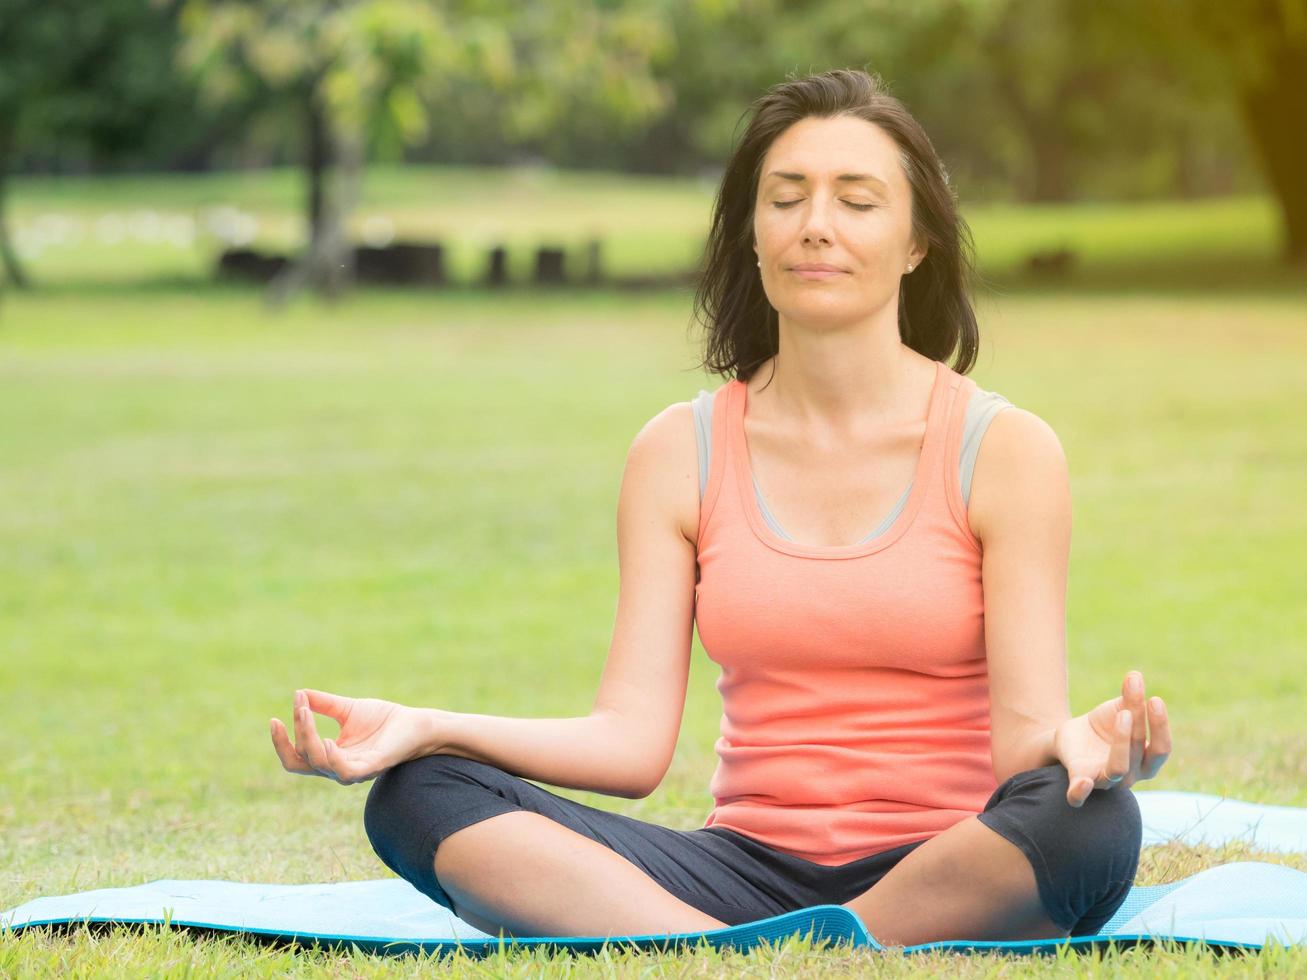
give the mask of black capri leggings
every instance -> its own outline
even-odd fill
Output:
[[[844,904],[870,888],[924,839],[837,866],[820,865],[770,848],[737,832],[713,826],[683,832],[569,800],[491,765],[452,755],[434,755],[408,761],[383,772],[371,785],[365,809],[365,829],[376,853],[391,870],[440,904],[458,913],[434,874],[434,854],[441,841],[463,827],[503,813],[523,810],[539,813],[618,852],[684,902],[732,926],[819,904]],[[1049,918],[1074,936],[1096,934],[1123,903],[1136,874],[1142,839],[1142,823],[1138,804],[1130,789],[1095,790],[1078,810],[1067,803],[1068,773],[1056,764],[1017,773],[997,788],[977,818],[1019,847],[1032,863],[1041,901]]]

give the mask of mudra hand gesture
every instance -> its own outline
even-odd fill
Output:
[[[1103,702],[1089,712],[1061,723],[1054,732],[1054,753],[1069,773],[1068,802],[1073,807],[1081,806],[1094,789],[1127,788],[1137,781],[1154,778],[1173,749],[1165,706],[1157,696],[1146,703],[1142,673],[1133,670],[1126,675],[1122,695]]]
[[[286,726],[277,718],[270,719],[270,733],[275,750],[286,771],[298,774],[325,776],[343,784],[352,784],[372,778],[387,769],[414,756],[420,744],[420,726],[415,709],[393,702],[372,698],[352,698],[310,689],[296,691],[293,712],[295,743],[291,742]],[[341,724],[336,739],[320,738],[313,720],[313,712],[325,714]]]

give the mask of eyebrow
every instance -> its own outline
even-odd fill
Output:
[[[846,182],[870,182],[879,184],[884,187],[888,187],[884,181],[872,174],[845,173],[837,176],[835,180]],[[807,178],[803,174],[794,172],[772,171],[766,176],[771,177],[779,177],[786,180],[805,182]]]

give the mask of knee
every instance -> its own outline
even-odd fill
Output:
[[[1128,895],[1137,870],[1142,839],[1142,821],[1138,802],[1131,790],[1120,787],[1093,791],[1078,808],[1068,802],[1069,775],[1061,763],[1018,773],[995,794],[1003,804],[988,821],[1024,850],[1034,870],[1041,897],[1051,919],[1078,935],[1092,932],[1108,920]]]
[[[1034,784],[1030,789],[1037,795],[1039,816],[1035,821],[1050,848],[1077,853],[1083,859],[1101,858],[1110,867],[1109,872],[1114,875],[1133,874],[1136,869],[1142,841],[1142,819],[1138,801],[1128,788],[1094,789],[1078,808],[1066,801],[1070,775],[1062,764],[1055,764],[1021,774],[1030,778]]]
[[[447,755],[434,755],[408,761],[386,770],[376,777],[369,791],[364,809],[364,826],[371,846],[384,864],[434,901],[454,912],[454,905],[435,876],[433,830],[451,810],[467,806],[466,791],[474,789],[479,792],[498,770],[475,761]]]
[[[441,791],[442,786],[447,788],[451,780],[464,783],[472,781],[482,763],[456,756],[438,754],[406,761],[384,771],[375,778],[369,790],[364,809],[365,831],[374,850],[388,864],[392,864],[388,856],[401,849],[400,842],[417,834],[439,817],[441,802],[452,801],[453,794]]]
[[[416,798],[420,786],[424,781],[420,759],[405,762],[385,770],[373,779],[364,807],[364,825],[367,836],[375,852],[390,864],[386,854],[392,850],[397,833],[407,825],[411,826],[411,818],[418,803]]]

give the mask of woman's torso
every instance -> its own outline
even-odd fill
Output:
[[[921,358],[931,378],[900,420],[880,423],[853,447],[796,446],[779,427],[747,412],[752,383],[726,382],[713,393],[711,420],[695,413],[703,500],[689,538],[700,552],[695,619],[706,652],[721,667],[722,729],[712,787],[715,805],[706,825],[735,831],[819,864],[840,864],[934,834],[982,807],[994,785],[990,757],[978,542],[968,526],[964,493],[984,426],[1007,401],[936,362]]]

